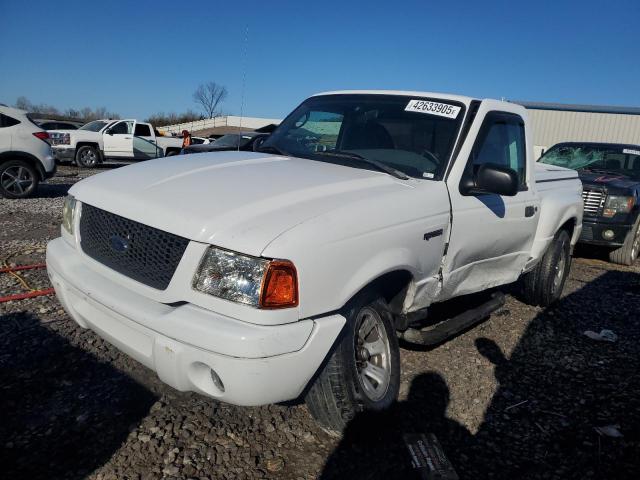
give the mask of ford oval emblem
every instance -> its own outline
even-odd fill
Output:
[[[128,239],[124,238],[117,235],[110,236],[110,241],[111,249],[116,252],[122,253],[128,250],[130,245]]]

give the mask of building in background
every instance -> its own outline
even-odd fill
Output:
[[[178,134],[184,130],[188,130],[193,136],[210,137],[218,137],[226,134],[253,131],[267,126],[273,124],[279,124],[281,120],[277,119],[232,116],[221,116],[213,118],[159,127],[156,128],[163,134]]]
[[[527,108],[533,128],[534,142],[534,155],[538,158],[550,147],[560,142],[575,141],[585,141],[615,143],[640,144],[640,108],[630,107],[577,105],[519,101],[513,101]]]

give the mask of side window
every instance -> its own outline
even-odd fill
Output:
[[[514,114],[491,112],[486,116],[471,154],[471,164],[474,170],[481,164],[492,163],[511,168],[517,172],[521,186],[526,186],[526,153],[524,125],[522,118]]]
[[[21,122],[18,120],[3,114],[0,114],[0,128],[10,127],[18,124]]]
[[[132,122],[125,121],[121,121],[121,122],[116,123],[110,130],[112,134],[131,134],[132,128]]]
[[[149,125],[143,124],[136,124],[135,128],[135,132],[134,135],[136,136],[147,137],[151,136],[151,131]]]

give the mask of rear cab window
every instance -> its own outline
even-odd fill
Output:
[[[148,137],[152,136],[151,134],[151,130],[149,126],[150,125],[142,124],[136,124],[135,126],[135,130],[134,135],[137,136],[144,137]]]

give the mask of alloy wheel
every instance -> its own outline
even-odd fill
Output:
[[[88,148],[80,152],[80,163],[87,167],[93,167],[97,162],[97,156],[94,150]]]
[[[364,392],[369,399],[374,402],[383,398],[388,390],[391,376],[391,363],[390,344],[382,318],[373,308],[365,307],[358,314],[356,319],[355,354],[356,368],[359,382]]]
[[[5,191],[17,196],[23,195],[30,190],[34,182],[34,178],[29,170],[23,166],[12,166],[5,169],[0,177],[0,183]]]

